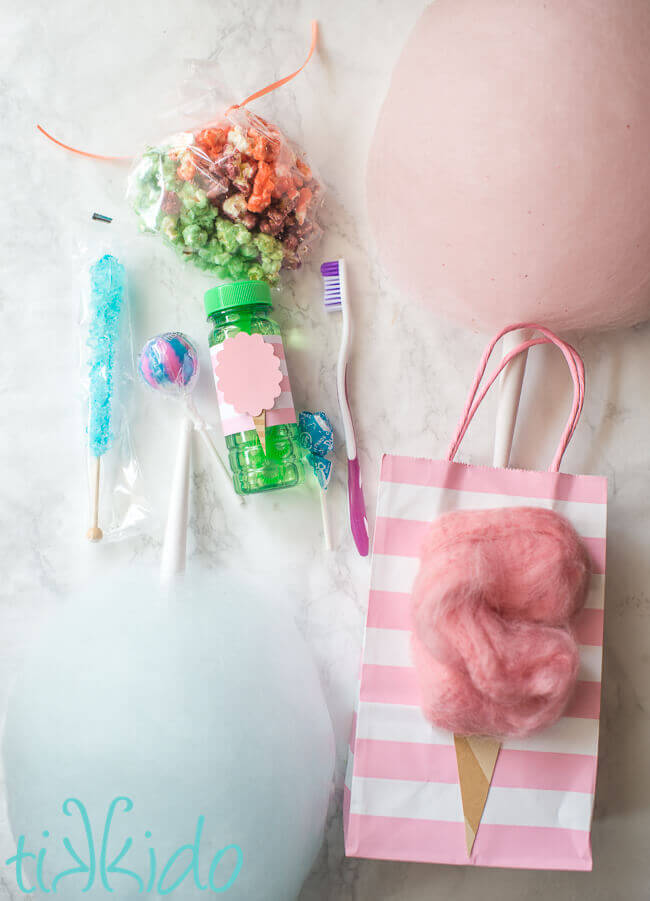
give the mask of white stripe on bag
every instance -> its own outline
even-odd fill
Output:
[[[354,777],[351,798],[351,812],[365,815],[453,822],[462,822],[463,817],[459,786],[455,783],[441,783]],[[536,789],[506,788],[491,785],[482,819],[483,823],[494,825],[552,827],[587,831],[590,827],[592,808],[592,796],[586,793]]]
[[[391,591],[402,593],[410,593],[419,568],[419,559],[415,557],[407,557],[379,554],[374,553],[371,577],[371,590]],[[605,579],[604,574],[592,574],[590,578],[589,593],[584,607],[592,609],[604,609]]]
[[[358,738],[370,740],[442,745],[453,745],[453,736],[449,732],[436,728],[425,719],[419,707],[375,702],[360,702],[356,734]],[[524,739],[508,738],[503,743],[503,747],[515,750],[548,752],[596,756],[598,747],[598,721],[590,718],[565,717],[541,732]]]
[[[551,509],[568,519],[581,536],[589,538],[606,538],[606,504],[600,504],[539,498],[513,496],[400,483],[382,482],[378,498],[377,517],[381,516],[426,522],[432,521],[443,513],[454,510],[487,509],[514,507],[533,507]]]

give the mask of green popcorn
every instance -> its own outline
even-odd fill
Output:
[[[207,207],[209,202],[205,191],[194,184],[190,182],[185,182],[178,192],[182,202],[188,209],[196,205],[200,207]]]
[[[239,254],[244,258],[248,260],[257,260],[259,256],[259,252],[257,248],[252,241],[247,244],[243,244],[239,249]]]
[[[216,221],[216,230],[217,236],[226,251],[232,254],[236,253],[240,245],[237,240],[236,227],[233,223],[220,217]]]
[[[209,206],[205,208],[199,207],[194,208],[195,217],[194,221],[202,227],[212,233],[214,232],[214,224],[217,214],[213,207]]]
[[[160,231],[167,239],[173,242],[178,238],[178,220],[174,217],[168,215],[163,218],[160,225]]]
[[[273,236],[261,233],[254,237],[253,241],[258,248],[262,256],[268,256],[270,257],[279,252],[281,258],[282,253],[282,245]]]
[[[178,165],[178,160],[173,160],[166,154],[159,154],[159,164],[166,187],[169,187],[170,183],[179,184],[176,174]]]
[[[246,263],[240,256],[233,256],[227,267],[230,277],[234,279],[243,279],[247,274],[247,268]]]
[[[198,248],[204,246],[207,241],[207,233],[196,224],[192,224],[184,228],[182,232],[183,241],[187,247],[194,248]]]
[[[261,266],[265,276],[275,276],[279,273],[283,259],[278,260],[267,257],[262,257]]]
[[[210,242],[211,252],[211,258],[216,265],[222,266],[226,266],[231,258],[231,254],[227,252],[217,239],[213,238]]]
[[[257,263],[253,263],[248,265],[246,277],[251,280],[265,280],[265,274],[261,266]]]
[[[236,223],[234,226],[234,232],[237,242],[240,246],[242,248],[248,245],[252,244],[252,235],[246,226],[241,223]]]
[[[207,261],[212,265],[227,265],[231,258],[231,254],[225,252],[223,248],[217,239],[213,237],[208,242],[205,247],[199,250],[199,256],[203,259]]]

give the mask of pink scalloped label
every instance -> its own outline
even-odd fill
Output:
[[[281,335],[263,335],[240,332],[222,343],[212,346],[210,350],[223,432],[225,436],[256,429],[252,418],[266,409],[266,423],[267,427],[297,422]]]

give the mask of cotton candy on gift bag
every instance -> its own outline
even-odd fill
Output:
[[[554,471],[578,422],[582,389],[576,388],[573,409],[550,471],[538,472],[471,466],[453,461],[469,420],[461,425],[446,461],[385,455],[382,461],[373,552],[370,589],[358,702],[346,775],[345,804],[346,854],[357,857],[502,867],[575,870],[592,869],[590,834],[597,765],[603,623],[607,488],[604,478],[572,475]],[[577,681],[561,717],[542,731],[503,740],[471,853],[469,858],[453,732],[430,723],[425,702],[427,685],[413,663],[413,587],[422,565],[420,548],[441,515],[463,510],[475,520],[490,511],[495,519],[506,508],[513,516],[526,510],[552,511],[566,520],[578,536],[589,566],[585,597],[580,596],[579,612],[572,623],[577,644]],[[546,612],[553,619],[553,606]]]

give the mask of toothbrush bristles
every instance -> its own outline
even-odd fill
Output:
[[[342,302],[339,260],[322,263],[320,268],[324,283],[324,305],[327,311],[333,311],[341,309]]]

